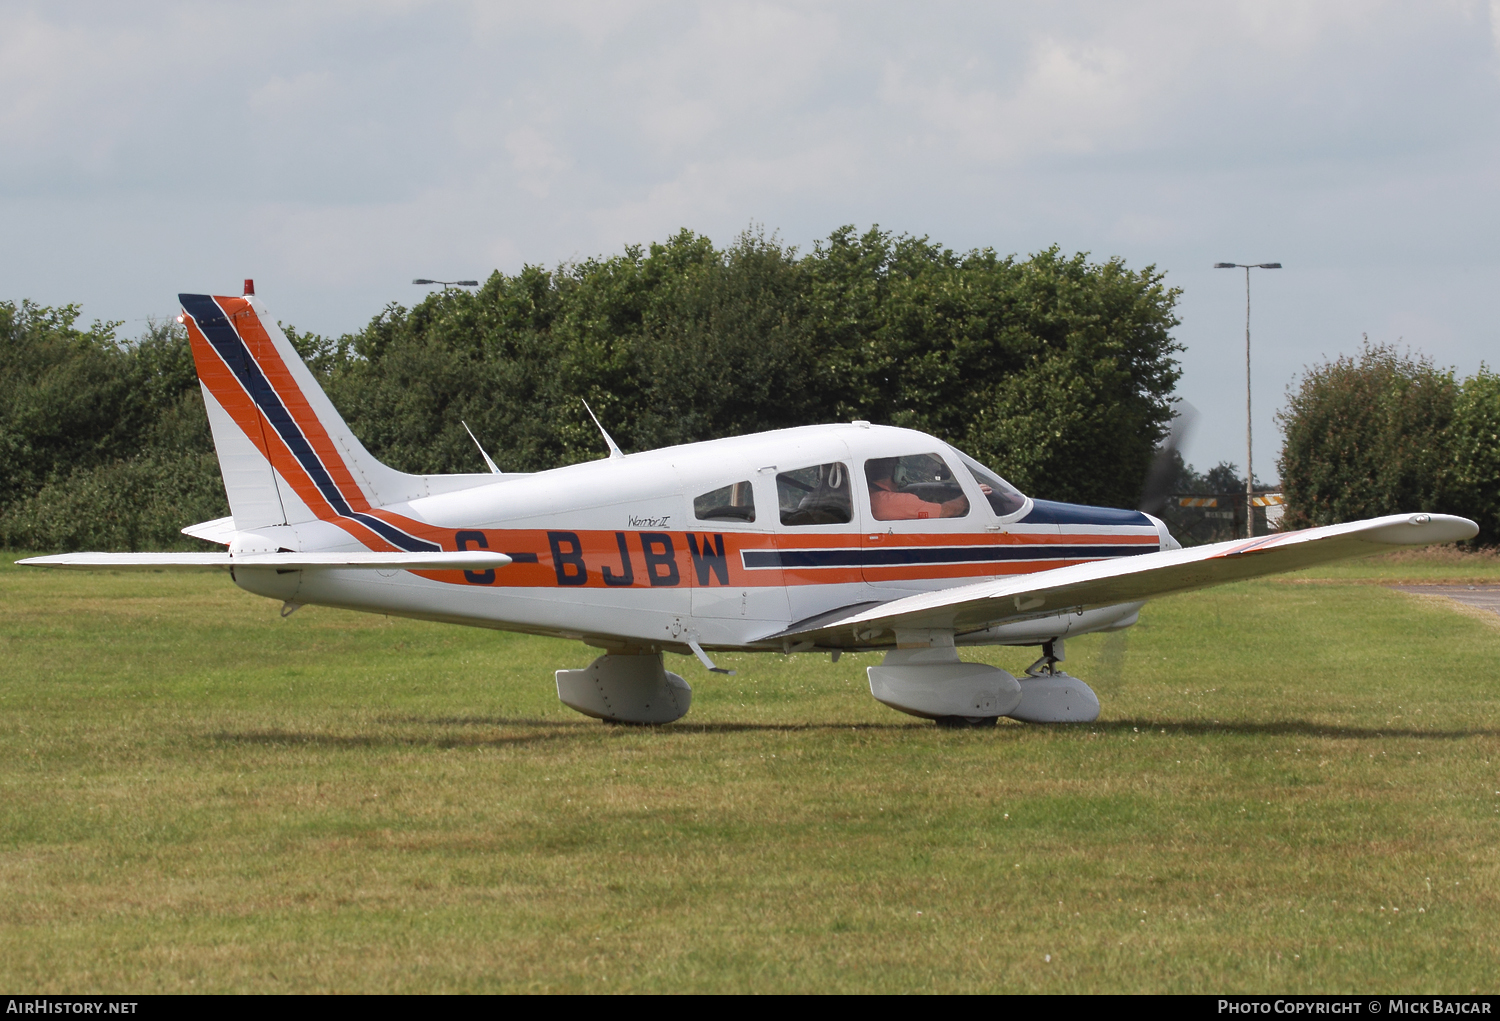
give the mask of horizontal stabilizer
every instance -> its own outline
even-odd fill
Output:
[[[21,565],[83,570],[208,570],[235,567],[266,567],[287,570],[351,568],[361,569],[440,570],[487,570],[511,564],[511,558],[501,553],[474,550],[457,552],[405,553],[362,552],[332,553],[252,553],[233,555],[227,552],[193,553],[78,553],[28,558],[16,562]]]
[[[768,636],[762,641],[794,639],[835,646],[859,645],[894,630],[936,629],[967,633],[1014,621],[1130,603],[1266,575],[1295,571],[1336,561],[1391,551],[1395,548],[1468,540],[1478,534],[1477,524],[1465,518],[1438,514],[1411,514],[1384,517],[1196,547],[1091,562],[905,597],[831,620]]]
[[[221,518],[195,524],[180,529],[181,533],[199,539],[224,545],[229,545],[232,541],[237,530],[232,515]]]

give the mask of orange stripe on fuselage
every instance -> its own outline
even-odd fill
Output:
[[[1097,559],[1048,557],[1048,547],[1078,544],[1067,538],[1002,535],[904,535],[890,547],[972,547],[977,550],[998,547],[1024,549],[1033,560],[887,566],[793,566],[746,568],[740,554],[747,551],[862,550],[860,533],[801,535],[695,530],[688,532],[654,532],[569,529],[549,530],[488,529],[459,532],[412,528],[413,534],[455,549],[455,535],[467,535],[466,548],[486,548],[495,552],[535,554],[536,563],[516,562],[495,572],[491,585],[502,588],[558,588],[737,587],[794,586],[894,581],[969,580],[1033,573]],[[450,583],[474,584],[460,572],[419,572],[425,577]],[[1140,545],[1134,536],[1100,535],[1098,545]],[[722,540],[725,557],[716,566],[705,563],[705,550],[717,550]],[[699,554],[695,558],[687,535],[695,536]],[[624,537],[628,562],[620,556],[620,536]],[[605,581],[605,567],[617,584]]]

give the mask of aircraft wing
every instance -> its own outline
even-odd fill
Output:
[[[793,629],[768,638],[812,639],[833,646],[863,644],[888,631],[936,629],[965,633],[1008,622],[1133,602],[1259,576],[1293,571],[1334,561],[1390,551],[1395,548],[1465,540],[1478,534],[1477,524],[1464,518],[1433,513],[1389,516],[1262,537],[1100,561],[983,582],[901,598],[799,631]]]
[[[478,550],[455,552],[406,553],[402,552],[294,553],[252,553],[233,555],[227,552],[191,553],[74,553],[30,558],[16,561],[20,565],[84,570],[209,570],[233,567],[267,567],[290,570],[348,568],[418,570],[486,570],[510,565],[512,559],[504,554]]]

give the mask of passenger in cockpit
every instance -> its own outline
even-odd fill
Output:
[[[969,511],[969,502],[950,470],[937,454],[872,459],[865,462],[865,467],[873,517],[879,520],[906,520],[966,516]]]

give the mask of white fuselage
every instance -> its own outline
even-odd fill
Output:
[[[891,520],[874,505],[880,494],[866,479],[867,460],[937,453],[951,465],[961,464],[956,451],[927,434],[896,428],[854,424],[806,427],[685,445],[522,475],[384,506],[378,513],[403,531],[449,549],[488,549],[514,558],[510,566],[487,572],[235,569],[235,581],[249,591],[284,600],[571,638],[612,649],[684,649],[689,639],[713,649],[787,649],[778,634],[841,608],[1075,563],[1175,546],[1158,520],[1136,513],[1032,501],[1007,514],[995,513],[977,479],[960,468],[945,485],[961,485],[968,506],[963,514]],[[852,507],[847,522],[786,523],[784,472],[840,465]],[[1139,603],[1020,622],[959,636],[961,643],[1029,644],[1133,622]],[[365,548],[349,531],[324,519],[243,531],[231,550],[341,551]],[[704,496],[739,486],[736,499],[750,502],[753,518],[699,517]],[[889,638],[867,645],[853,635],[841,648],[881,647]]]

